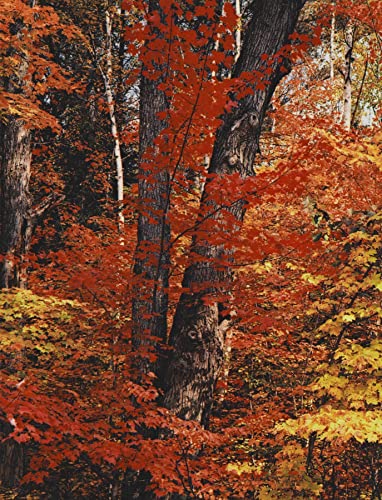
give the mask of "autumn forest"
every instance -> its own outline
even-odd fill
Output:
[[[0,0],[0,499],[132,499],[382,500],[382,85],[382,1],[375,0]]]

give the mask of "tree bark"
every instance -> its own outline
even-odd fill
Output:
[[[0,288],[21,287],[26,287],[26,271],[23,267],[23,258],[29,246],[31,233],[30,228],[30,200],[29,187],[31,154],[30,131],[26,129],[22,120],[9,115],[6,122],[0,123]],[[25,457],[24,447],[12,439],[9,439],[0,444],[0,484],[5,487],[12,487],[16,485],[24,473]],[[11,432],[12,428],[9,424],[0,421],[0,440],[5,437]]]
[[[134,276],[135,283],[133,296],[132,319],[133,326],[132,330],[134,346],[142,356],[141,368],[145,371],[155,371],[157,364],[150,355],[158,353],[154,346],[165,340],[167,332],[167,322],[169,267],[170,260],[168,247],[170,236],[170,227],[167,216],[169,201],[169,174],[167,170],[159,166],[160,151],[153,143],[165,127],[166,121],[158,118],[158,113],[168,110],[168,103],[164,92],[158,89],[158,84],[165,80],[166,54],[163,54],[163,62],[159,61],[153,66],[143,63],[140,87],[140,164],[138,174],[139,210],[137,244],[135,257]],[[149,13],[157,11],[161,16],[162,12],[157,0],[149,0],[148,5]],[[151,26],[152,33],[159,37],[163,37],[156,27]],[[145,47],[146,51],[145,60],[150,51],[149,41]]]
[[[241,0],[235,0],[235,11],[238,18],[238,25],[235,32],[235,62],[237,61],[240,55],[241,47],[241,39],[242,21],[241,17],[242,13],[241,8]]]
[[[112,19],[109,10],[106,9],[105,19],[106,35],[106,71],[103,76],[108,107],[111,125],[111,130],[114,143],[114,153],[116,168],[118,215],[118,228],[121,235],[121,243],[123,243],[124,226],[125,222],[123,213],[124,181],[122,155],[121,150],[119,129],[115,111],[115,99],[113,93],[113,63],[112,40]]]
[[[187,291],[183,293],[178,304],[170,336],[172,352],[163,381],[165,391],[164,405],[183,419],[194,419],[206,425],[213,400],[214,387],[223,363],[224,352],[225,320],[221,310],[228,292],[232,276],[230,262],[232,256],[228,240],[234,239],[233,233],[239,232],[247,206],[238,193],[224,194],[224,200],[219,201],[221,180],[229,174],[238,172],[243,179],[254,174],[253,169],[255,157],[258,151],[262,123],[271,98],[278,83],[286,72],[287,60],[277,58],[271,64],[272,71],[265,90],[254,89],[253,94],[237,101],[238,106],[234,111],[224,116],[224,121],[217,134],[206,183],[202,197],[200,211],[200,224],[193,238],[192,253],[195,258],[184,274],[183,286]],[[256,0],[252,5],[253,15],[244,36],[241,53],[232,76],[237,77],[243,72],[263,71],[266,67],[262,55],[274,56],[288,41],[297,21],[299,13],[305,2],[301,0]],[[209,237],[211,218],[216,223],[213,238]],[[227,215],[232,221],[227,224]],[[208,220],[208,224],[203,224],[203,220]]]
[[[330,101],[330,110],[333,119],[335,115],[335,104],[333,92],[334,92],[335,74],[335,40],[336,18],[336,0],[332,0],[331,5],[333,10],[331,15],[330,36],[330,54],[329,52],[330,60],[330,88],[331,92]]]
[[[30,179],[31,153],[31,130],[25,126],[25,121],[11,111],[0,118],[0,288],[21,287],[26,287],[26,275],[22,265],[23,257],[29,244],[27,240],[30,233],[28,226],[30,203],[29,185]],[[27,57],[21,57],[16,72],[2,75],[0,81],[1,87],[4,91],[16,95],[23,94],[29,62]],[[25,25],[22,19],[18,19],[12,29],[12,35],[23,41]],[[10,45],[7,50],[5,57],[10,57],[18,55],[18,49]]]
[[[4,488],[11,488],[17,486],[20,480],[25,473],[26,465],[25,447],[12,439],[6,439],[13,429],[11,425],[0,420],[0,485]]]
[[[351,131],[352,117],[352,67],[353,57],[354,35],[354,26],[353,22],[349,21],[346,28],[345,37],[345,51],[346,49],[345,58],[344,85],[343,106],[343,123],[344,127],[347,131]]]
[[[0,123],[0,250],[0,288],[21,287],[26,286],[26,277],[22,265],[23,257],[29,244],[27,240],[30,204],[29,183],[30,179],[31,143],[30,130],[25,127],[23,121],[17,117],[9,116],[6,122]]]
[[[335,37],[336,15],[335,9],[336,3],[336,1],[332,1],[332,6],[333,10],[331,18],[330,37],[330,81],[331,87],[333,90],[334,82],[334,74],[335,52]]]

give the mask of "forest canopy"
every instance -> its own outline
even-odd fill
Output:
[[[237,499],[380,499],[382,494],[382,299],[382,121],[382,3],[378,0],[87,0],[0,0],[0,499]]]

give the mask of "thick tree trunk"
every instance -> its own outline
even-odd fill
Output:
[[[169,202],[169,172],[160,163],[160,154],[153,141],[159,136],[167,122],[158,118],[157,114],[168,109],[168,104],[164,92],[158,89],[158,85],[165,77],[166,54],[163,54],[163,63],[158,62],[155,68],[143,64],[140,89],[140,165],[138,175],[140,204],[139,209],[137,244],[134,271],[135,283],[132,313],[133,323],[133,342],[143,356],[146,348],[147,356],[141,366],[144,371],[155,371],[156,362],[150,360],[149,352],[156,352],[153,347],[159,341],[164,341],[167,333],[167,322],[169,267],[169,254],[168,247],[170,235],[170,228],[167,217]],[[161,12],[158,0],[149,0],[149,12]],[[159,37],[164,36],[153,26],[152,32]],[[151,52],[149,42],[146,46],[147,54]]]
[[[29,190],[31,157],[31,134],[30,129],[26,127],[24,121],[17,116],[9,114],[2,117],[0,121],[0,288],[21,287],[26,287],[26,270],[23,264],[25,254],[29,247],[31,235],[31,215],[30,211],[31,203]],[[13,487],[18,483],[25,471],[25,447],[12,439],[5,440],[13,429],[8,422],[0,421],[0,484],[4,487]],[[17,94],[22,93],[28,66],[28,59],[24,56],[16,73],[1,77],[1,88],[8,92]],[[16,35],[21,38],[24,25],[21,21],[15,23]],[[14,48],[10,47],[8,55],[13,55]]]
[[[0,486],[4,488],[11,488],[18,485],[19,481],[25,473],[25,467],[26,463],[25,450],[24,446],[11,439],[6,441],[6,437],[11,433],[13,429],[11,425],[0,421]]]
[[[29,244],[30,231],[28,231],[30,203],[29,186],[30,177],[31,145],[30,130],[26,129],[21,119],[10,116],[5,123],[0,123],[0,249],[0,288],[19,287],[25,286],[26,278],[22,265],[23,257]]]
[[[164,405],[184,419],[194,419],[203,423],[207,422],[212,402],[215,383],[222,367],[224,350],[224,318],[220,315],[221,305],[228,292],[231,279],[231,270],[229,262],[231,258],[228,241],[234,239],[234,233],[239,231],[245,212],[245,202],[238,193],[224,193],[224,200],[220,201],[220,181],[229,174],[239,172],[242,178],[252,175],[263,119],[274,91],[285,72],[286,61],[281,58],[271,63],[272,72],[269,76],[269,83],[265,90],[254,89],[254,93],[239,101],[234,111],[224,117],[224,123],[218,131],[210,164],[208,178],[201,201],[200,219],[206,219],[207,213],[208,227],[202,221],[193,239],[192,252],[196,257],[185,273],[183,285],[188,291],[182,294],[176,312],[169,342],[173,349],[163,381],[165,389]],[[289,35],[293,32],[299,13],[305,2],[301,0],[255,0],[252,5],[253,16],[245,33],[240,56],[234,69],[233,78],[244,72],[263,71],[266,65],[262,57],[264,53],[272,57],[289,41]],[[209,237],[211,218],[216,223],[213,238]],[[227,224],[227,215],[232,221]]]
[[[30,200],[29,189],[31,150],[30,143],[30,131],[26,129],[22,121],[16,117],[8,116],[6,123],[0,123],[0,288],[21,287],[26,287],[26,273],[23,267],[23,258],[28,248],[31,234],[30,227]],[[4,487],[12,487],[16,485],[24,473],[24,447],[11,439],[0,443],[0,484]],[[12,427],[8,424],[0,421],[0,442],[12,431]]]

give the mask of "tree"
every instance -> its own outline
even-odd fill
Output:
[[[238,234],[245,212],[245,198],[239,191],[242,181],[253,174],[255,156],[258,151],[262,123],[271,98],[278,83],[287,72],[287,45],[304,2],[299,0],[286,3],[282,1],[266,2],[258,1],[251,5],[252,18],[247,27],[240,56],[233,72],[233,77],[239,79],[249,75],[247,95],[241,99],[238,91],[232,98],[234,110],[224,115],[222,125],[218,130],[199,213],[198,232],[193,235],[192,255],[198,257],[185,271],[183,287],[187,292],[183,293],[177,308],[170,337],[170,344],[173,350],[164,378],[165,388],[165,405],[184,418],[206,422],[212,400],[214,386],[222,365],[224,338],[223,321],[219,309],[225,305],[231,274],[230,263],[232,251],[228,246],[226,240]],[[153,209],[164,221],[159,223],[160,230],[155,240],[148,234],[144,237],[138,233],[138,246],[144,243],[166,248],[168,244],[168,236],[163,238],[162,230],[167,235],[167,207],[163,207],[163,199],[166,203],[166,180],[148,179],[144,170],[140,170],[143,181],[152,193],[162,188],[153,204]],[[143,103],[148,99],[157,113],[164,109],[153,89],[142,89],[141,98]],[[237,179],[237,187],[230,195],[225,191],[224,205],[219,200],[226,179]],[[150,124],[141,120],[142,133],[154,137],[158,134],[153,120]],[[159,286],[166,288],[168,281],[150,273],[155,297]],[[157,255],[153,269],[164,272],[168,264],[159,260],[166,251],[161,252],[156,249]],[[204,226],[212,221],[215,225],[214,241],[207,239]],[[164,321],[160,330],[151,330],[148,334],[164,340],[166,334]],[[167,311],[165,304],[149,312],[162,316]],[[227,218],[230,217],[230,233],[226,230]],[[138,327],[143,331],[148,328],[138,321]],[[135,274],[140,275],[142,270],[138,269]],[[144,221],[141,227],[148,227]],[[158,228],[158,220],[154,222]]]
[[[34,3],[4,2],[0,20],[1,29],[4,36],[0,54],[3,67],[0,84],[2,89],[0,105],[0,251],[0,288],[26,287],[26,272],[24,258],[30,248],[32,232],[40,216],[63,198],[52,193],[33,207],[29,190],[31,173],[32,139],[32,120],[40,120],[42,127],[49,126],[56,128],[55,120],[41,109],[38,100],[38,92],[33,92],[37,87],[41,93],[49,85],[66,87],[66,83],[60,74],[56,74],[58,68],[56,64],[51,64],[48,71],[46,59],[50,59],[44,43],[42,50],[36,52],[32,40],[41,42],[46,35],[53,32],[60,25],[57,17],[52,9],[35,7]],[[1,446],[3,461],[0,471],[2,483],[12,485],[20,479],[24,472],[24,448],[13,440],[7,440]],[[2,426],[2,431],[6,437],[12,430],[8,422]],[[32,24],[36,29],[31,36]]]
[[[106,33],[105,14],[111,3],[55,2],[56,12],[82,30],[77,38],[66,39],[66,27],[51,33],[41,20],[42,38],[25,38],[33,82],[18,94],[0,93],[4,114],[54,124],[47,111],[59,120],[61,133],[47,130],[32,132],[31,215],[52,192],[64,192],[68,199],[39,226],[26,259],[30,290],[5,289],[0,292],[0,497],[175,498],[379,498],[382,490],[378,474],[381,451],[379,376],[382,364],[380,291],[381,287],[381,132],[363,119],[348,132],[332,115],[330,83],[338,103],[343,101],[343,79],[336,74],[330,82],[330,0],[307,3],[289,40],[286,25],[298,16],[280,2],[242,2],[242,19],[238,19],[235,2],[159,0],[155,2],[125,1],[123,23],[117,14],[119,4],[113,2],[111,36]],[[374,17],[363,0],[336,0],[336,37],[350,18],[357,27],[352,65],[353,113],[360,117],[372,106],[375,121],[380,111],[378,76],[381,6],[377,0],[369,0]],[[142,70],[141,140],[139,186],[125,182],[123,243],[118,227],[113,136],[110,132],[110,110],[100,69],[105,70],[112,38],[112,89],[118,126],[136,116],[138,71],[132,70],[141,52]],[[119,130],[126,172],[133,171],[137,141],[134,121],[129,129]],[[44,85],[58,68],[51,60],[84,85],[76,94]],[[343,44],[335,44],[335,71],[344,63]],[[38,26],[44,11],[34,9],[24,23]],[[4,15],[4,33],[13,29],[13,9]],[[241,56],[235,67],[240,22],[244,33]],[[6,52],[5,73],[20,59]],[[249,49],[263,27],[267,20],[266,35]],[[274,47],[275,31],[284,26],[284,32]],[[232,349],[228,363],[226,349],[228,335]],[[127,69],[130,76],[123,89],[121,81]],[[141,242],[134,253],[138,228]],[[124,23],[126,41],[120,41]],[[173,328],[169,339],[166,322]]]
[[[21,259],[28,247],[27,236],[25,230],[29,215],[30,204],[29,189],[31,151],[30,146],[30,132],[20,118],[14,117],[8,117],[7,123],[2,123],[0,129],[2,149],[1,153],[0,208],[0,251],[2,258],[0,273],[0,288],[8,288],[14,286],[22,286],[26,278],[21,276],[20,263],[16,261]]]
[[[96,50],[102,47],[93,47],[93,56],[103,79],[108,109],[111,125],[111,133],[114,144],[113,152],[115,162],[117,202],[118,224],[121,242],[123,242],[124,222],[123,208],[124,188],[124,175],[121,140],[121,128],[118,123],[117,118],[117,106],[123,106],[124,92],[122,98],[117,95],[118,87],[124,84],[124,79],[127,75],[124,69],[125,64],[124,59],[125,58],[122,26],[125,15],[118,3],[109,5],[105,9],[105,26],[103,54],[98,55]],[[116,34],[119,38],[117,58],[115,57],[115,43],[112,42]],[[115,61],[117,59],[118,79],[114,77]],[[93,34],[90,32],[91,41],[94,46]],[[103,65],[102,63],[103,58],[105,60]]]
[[[0,288],[20,286],[24,280],[20,275],[20,263],[15,261],[21,258],[27,245],[25,229],[28,218],[28,212],[30,208],[29,188],[31,149],[31,139],[30,132],[21,117],[9,114],[2,117],[0,128],[1,140],[0,200],[0,251],[2,258],[0,265]],[[13,53],[13,57],[17,60],[14,75],[5,73],[2,79],[3,91],[9,95],[16,94],[21,94],[28,69],[28,59],[24,57],[22,44],[24,21],[15,17],[16,11],[13,11],[14,21],[11,35],[16,41],[15,47],[10,49]],[[4,61],[5,53],[3,48],[3,60],[7,68],[7,60]],[[7,17],[2,19],[2,24],[8,21]],[[12,10],[7,4],[8,10],[8,16]]]
[[[346,130],[350,131],[352,122],[352,65],[353,59],[354,37],[355,27],[351,21],[349,21],[346,27],[345,40],[345,60],[343,76],[344,76],[344,91],[343,114],[342,120]]]
[[[161,85],[165,85],[170,69],[165,67],[163,61],[153,57],[158,39],[163,40],[168,51],[171,42],[161,30],[163,12],[158,0],[149,0],[148,5],[148,21],[149,35],[143,49],[143,59],[140,86],[140,153],[140,165],[138,174],[139,196],[140,203],[139,210],[137,246],[134,268],[134,274],[138,277],[134,294],[132,310],[133,330],[136,346],[151,346],[150,337],[164,341],[166,336],[167,322],[169,267],[169,257],[168,246],[170,235],[170,229],[167,217],[169,202],[170,176],[163,164],[158,165],[164,154],[154,142],[166,125],[165,120],[160,116],[168,110],[168,99]],[[166,14],[172,15],[170,3]],[[147,370],[150,365],[146,359]]]
[[[32,208],[29,190],[31,163],[32,125],[36,129],[47,127],[57,130],[56,120],[42,109],[40,97],[49,86],[68,89],[68,84],[58,65],[50,61],[49,49],[44,41],[44,37],[51,35],[63,27],[54,10],[48,7],[38,7],[20,0],[16,2],[5,2],[0,20],[0,24],[5,34],[4,42],[1,48],[1,57],[4,68],[1,79],[2,86],[0,129],[1,136],[0,207],[0,288],[25,286],[26,274],[22,261],[30,245],[31,234],[38,218],[59,199],[55,195],[51,195],[36,206]],[[69,37],[72,33],[67,27],[66,33]],[[35,47],[36,41],[43,46],[40,48]]]

